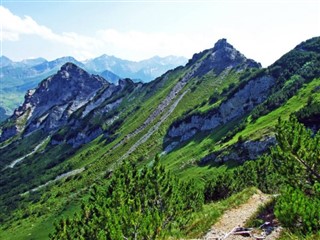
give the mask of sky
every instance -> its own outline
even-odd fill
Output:
[[[265,68],[301,42],[316,36],[320,36],[320,0],[226,0],[188,1],[184,0],[114,1],[105,0],[93,1],[54,0],[46,1],[35,0],[31,1],[2,0],[0,8],[1,37],[1,54],[15,61],[31,58],[43,57],[49,60],[64,56],[72,56],[79,60],[89,59],[105,54],[125,59],[137,61],[155,56],[163,56],[173,55],[191,58],[193,54],[212,47],[218,39],[224,38],[247,57],[262,63]]]

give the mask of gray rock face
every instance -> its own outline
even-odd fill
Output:
[[[135,89],[141,87],[142,83],[135,83],[130,79],[120,79],[118,85],[110,84],[106,86],[99,90],[95,97],[91,98],[89,102],[84,105],[84,109],[82,113],[81,118],[82,118],[86,117],[89,113],[93,111],[95,115],[100,114],[106,113],[118,107],[121,103],[123,99],[123,97],[115,99],[115,100],[110,102],[107,104],[103,104],[104,101],[113,97],[115,94],[124,90],[127,88],[133,88]]]
[[[115,92],[119,90],[119,87],[116,86],[112,84],[110,85],[104,89],[100,96],[96,98],[94,98],[87,103],[83,112],[82,113],[82,118],[84,117],[93,110],[101,104],[102,104],[105,99],[107,99],[112,96]]]
[[[72,138],[67,141],[67,143],[72,145],[75,148],[80,146],[81,145],[89,142],[96,138],[103,133],[103,130],[100,128],[96,128],[98,129],[92,131],[86,132],[88,131],[79,132],[76,137]]]
[[[231,98],[222,104],[217,111],[211,112],[205,115],[194,115],[176,125],[171,126],[167,135],[170,138],[179,138],[179,141],[186,141],[196,134],[197,132],[211,130],[231,120],[243,115],[254,108],[257,105],[266,99],[268,92],[275,82],[273,78],[268,76],[265,76],[260,78],[251,80]],[[188,66],[193,66],[187,79],[189,79],[195,76],[202,76],[212,70],[217,75],[227,70],[232,69],[240,71],[249,68],[261,68],[261,64],[247,58],[226,41],[226,39],[221,39],[215,44],[214,48],[205,51],[194,55],[187,65]]]
[[[242,144],[243,148],[246,149],[248,155],[248,159],[253,160],[260,156],[268,150],[268,149],[276,144],[276,140],[275,137],[269,137],[261,141],[247,141]]]
[[[22,106],[15,110],[11,120],[16,122],[16,126],[2,129],[1,142],[24,130],[25,130],[25,135],[34,131],[41,128],[46,131],[49,132],[58,128],[67,122],[70,115],[88,102],[92,98],[94,97],[98,90],[105,86],[109,85],[109,83],[99,76],[91,75],[86,72],[72,63],[67,63],[54,75],[49,77],[41,82],[37,88],[33,90],[29,90],[25,96],[25,100]],[[16,127],[20,125],[20,129]]]
[[[275,80],[269,76],[263,76],[263,77],[251,80],[231,98],[221,104],[219,108],[204,115],[194,115],[185,120],[182,121],[177,124],[172,126],[169,130],[167,136],[170,138],[179,138],[181,142],[189,139],[195,134],[200,131],[206,131],[211,130],[227,122],[239,117],[252,110],[256,106],[261,103],[266,99],[271,88],[275,84]]]
[[[252,141],[246,141],[242,143],[238,143],[234,145],[231,149],[228,149],[228,151],[223,151],[209,154],[200,160],[200,164],[207,164],[207,163],[212,161],[217,162],[224,162],[232,160],[234,161],[243,162],[249,160],[256,160],[258,157],[267,152],[271,150],[269,149],[276,144],[276,140],[274,136],[269,136],[264,139],[260,140]]]
[[[0,141],[5,141],[5,140],[10,138],[14,136],[18,133],[18,128],[15,124],[14,126],[12,126],[2,129],[2,131],[0,137]]]
[[[81,107],[84,104],[104,85],[108,84],[103,78],[89,74],[82,69],[71,63],[63,65],[58,73],[41,82],[35,92],[27,98],[23,106],[30,105],[31,108],[34,108],[31,119],[36,118],[43,114],[53,107],[70,103],[68,109],[70,113]]]
[[[256,62],[252,59],[248,59],[242,54],[238,51],[230,44],[228,43],[226,39],[221,39],[215,44],[214,48],[210,49],[198,54],[194,55],[193,59],[190,60],[189,64],[194,62],[199,59],[204,58],[200,63],[201,64],[194,75],[201,76],[212,70],[218,75],[227,69],[231,69],[242,70],[248,68],[261,68],[261,64]]]

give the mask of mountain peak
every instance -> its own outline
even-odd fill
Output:
[[[213,50],[225,49],[225,48],[229,47],[233,48],[233,46],[227,42],[227,39],[223,38],[221,39],[219,39],[215,44]]]
[[[13,61],[7,57],[3,55],[1,55],[0,58],[0,60]]]
[[[69,62],[73,61],[77,61],[74,57],[70,56],[65,56],[58,58],[52,61],[69,61]]]
[[[119,82],[119,86],[122,88],[125,88],[127,86],[136,84],[134,82],[134,81],[129,78],[125,78],[123,79],[119,79],[118,84]]]
[[[75,64],[71,62],[68,62],[63,65],[62,65],[60,69],[57,73],[58,76],[59,74],[59,77],[54,77],[55,81],[63,81],[63,79],[68,79],[74,82],[74,83],[81,82],[85,79],[89,79],[90,78],[90,74]]]
[[[192,59],[188,62],[187,66],[191,66],[197,62],[198,65],[197,70],[195,73],[196,75],[201,76],[205,74],[210,71],[212,71],[218,75],[224,71],[229,69],[242,70],[248,68],[261,68],[261,64],[256,62],[253,60],[247,58],[230,44],[229,44],[224,37],[216,42],[213,48],[205,50],[201,52],[194,55]]]
[[[0,66],[3,67],[9,65],[13,63],[12,60],[7,57],[3,55],[1,55],[0,58]]]
[[[80,68],[75,64],[71,62],[69,62],[65,63],[65,64],[61,66],[60,71],[72,71],[78,70],[82,69]]]
[[[64,104],[72,102],[78,106],[73,107],[76,109],[81,105],[80,102],[85,102],[93,96],[95,92],[103,86],[103,85],[108,84],[104,79],[98,76],[91,75],[84,70],[73,63],[69,62],[62,66],[60,70],[55,74],[42,81],[35,90],[34,93],[26,98],[22,108],[20,107],[19,113],[22,109],[26,109],[30,106],[34,108],[33,115],[38,116],[42,114],[46,111],[54,106],[61,106]]]
[[[49,132],[50,131],[56,129],[66,123],[71,114],[86,104],[103,87],[109,84],[106,80],[99,76],[90,74],[73,63],[69,62],[63,65],[57,73],[43,80],[36,89],[31,90],[26,93],[24,103],[13,112],[12,119],[16,120],[23,116],[26,124],[20,128],[19,132],[26,131],[23,133],[30,133],[40,128],[40,123],[42,128]],[[9,138],[18,132],[18,127],[13,131],[9,130],[0,136],[0,141]]]

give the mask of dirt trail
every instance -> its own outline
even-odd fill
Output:
[[[224,238],[226,234],[230,232],[233,228],[238,227],[243,227],[245,222],[257,211],[259,207],[267,202],[271,199],[271,196],[259,192],[255,194],[245,203],[236,208],[231,209],[225,212],[218,222],[212,226],[210,230],[202,239],[207,240],[216,240],[225,239],[230,240],[247,239],[255,239],[250,237],[245,237],[237,235],[230,235],[226,238]],[[265,239],[276,239],[277,231],[276,230]]]

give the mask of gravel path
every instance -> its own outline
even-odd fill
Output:
[[[49,138],[48,136],[46,139],[45,139],[39,144],[29,153],[13,161],[8,165],[1,170],[4,170],[8,168],[12,168],[17,164],[22,161],[26,158],[32,155],[40,149],[46,142]]]
[[[245,203],[236,208],[231,209],[225,212],[218,222],[212,226],[210,230],[203,238],[205,240],[216,240],[225,239],[230,240],[247,239],[254,239],[250,237],[245,237],[237,235],[230,235],[226,238],[224,236],[236,227],[243,227],[245,223],[258,209],[260,205],[264,204],[269,201],[271,197],[265,194],[259,192],[255,194]],[[275,236],[272,238],[267,239],[274,239],[277,237]]]
[[[45,187],[50,184],[60,180],[68,177],[71,176],[78,174],[84,171],[85,169],[83,166],[82,168],[73,170],[62,174],[56,177],[55,179],[47,181],[46,183],[32,189],[21,194],[22,195],[24,195],[30,192],[34,192],[39,190],[44,187]]]
[[[173,103],[165,114],[161,116],[160,120],[152,127],[148,130],[148,132],[139,139],[120,159],[120,161],[124,160],[126,158],[142,144],[148,140],[152,135],[154,133],[158,130],[160,126],[170,115],[173,112],[180,101],[188,91],[185,91],[180,95],[178,99]]]
[[[127,140],[135,136],[141,132],[146,128],[161,114],[165,111],[165,110],[174,100],[178,95],[179,91],[180,93],[184,87],[192,77],[193,77],[196,70],[199,66],[197,64],[196,67],[185,74],[183,78],[179,81],[176,84],[171,90],[168,94],[161,102],[157,107],[144,122],[143,124],[132,132],[125,136],[125,138],[115,145],[112,149],[113,150],[124,144]],[[181,96],[180,96],[178,101],[182,100],[181,99]],[[185,92],[181,94],[184,96]],[[171,104],[175,105],[175,103]]]

